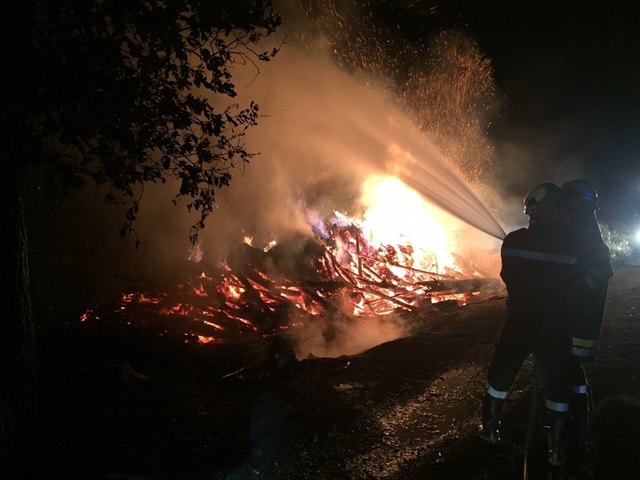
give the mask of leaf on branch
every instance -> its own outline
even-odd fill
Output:
[[[227,121],[233,125],[234,127],[238,127],[239,125],[233,117],[227,112],[225,112],[225,114]]]
[[[219,0],[203,2],[181,2],[151,1],[115,2],[88,0],[59,3],[34,0],[38,14],[34,16],[33,98],[28,102],[34,122],[32,138],[20,142],[22,149],[32,148],[43,152],[34,163],[64,193],[90,179],[95,183],[111,185],[117,195],[110,194],[104,199],[109,203],[122,204],[116,196],[133,197],[133,187],[146,182],[165,182],[168,177],[179,179],[179,195],[196,198],[188,207],[201,209],[202,217],[194,232],[204,228],[204,219],[212,209],[215,189],[229,185],[231,175],[218,168],[232,168],[234,159],[246,160],[252,156],[241,142],[248,128],[257,123],[258,107],[254,102],[242,108],[237,105],[219,113],[210,96],[195,92],[198,88],[233,98],[238,97],[230,68],[238,58],[266,61],[277,53],[278,49],[260,54],[256,44],[280,25],[281,19],[273,10],[271,0]],[[134,234],[133,225],[140,207],[136,200],[127,211],[121,234]]]

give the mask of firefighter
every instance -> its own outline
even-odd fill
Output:
[[[571,237],[578,247],[578,277],[571,298],[570,318],[571,324],[571,343],[572,361],[571,380],[573,391],[571,399],[572,431],[572,440],[579,449],[589,449],[589,430],[592,405],[591,390],[584,370],[583,363],[593,362],[596,355],[597,344],[602,328],[609,281],[613,274],[609,250],[603,240],[597,217],[598,205],[598,196],[595,186],[586,180],[578,179],[565,183],[561,189],[566,198],[566,213]]]
[[[505,237],[501,250],[502,267],[500,274],[507,288],[507,315],[488,370],[486,391],[482,403],[482,426],[479,432],[481,438],[491,444],[499,444],[501,415],[503,404],[525,359],[533,352],[543,381],[546,410],[550,426],[548,440],[548,462],[555,467],[566,462],[566,436],[569,425],[570,377],[570,358],[568,304],[567,299],[575,276],[577,257],[571,250],[571,243],[567,241],[567,226],[564,215],[563,196],[559,187],[551,182],[534,186],[524,199],[524,211],[529,217],[529,226],[512,232]]]

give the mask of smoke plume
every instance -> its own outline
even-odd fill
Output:
[[[258,247],[300,236],[312,236],[311,217],[328,218],[336,210],[355,218],[363,213],[361,187],[371,175],[396,175],[438,205],[453,235],[456,252],[489,276],[497,275],[499,259],[498,250],[504,217],[496,221],[491,207],[502,203],[484,180],[493,167],[496,152],[483,134],[493,93],[490,64],[482,58],[476,45],[457,32],[448,38],[456,41],[450,49],[447,36],[438,36],[434,52],[408,56],[415,64],[401,66],[402,55],[393,57],[383,30],[377,29],[378,38],[366,34],[367,23],[342,25],[346,29],[359,27],[359,31],[335,30],[328,36],[327,25],[334,29],[340,23],[334,8],[312,21],[304,14],[294,17],[304,25],[287,25],[281,52],[258,72],[254,65],[236,64],[233,74],[240,93],[237,102],[258,101],[262,115],[258,126],[248,132],[247,149],[259,153],[248,165],[232,172],[231,186],[218,192],[216,211],[210,216],[195,251],[188,245],[188,232],[196,217],[171,204],[177,185],[152,186],[145,189],[136,226],[143,247],[134,253],[126,241],[113,248],[117,233],[112,217],[100,204],[104,191],[83,192],[83,199],[73,205],[79,219],[86,219],[85,250],[100,251],[100,240],[109,245],[109,264],[100,263],[99,274],[160,279],[169,279],[177,266],[187,264],[203,269],[218,264],[231,249],[247,239]],[[339,319],[317,320],[296,331],[299,355],[333,355],[352,353],[407,334],[410,328],[398,319],[389,317],[350,322]],[[478,73],[478,77],[460,77],[465,68]],[[307,28],[314,34],[309,38],[299,34]],[[467,171],[473,185],[459,175]],[[429,59],[421,70],[419,59]],[[293,257],[301,253],[294,248],[289,253]],[[75,248],[83,250],[82,240]],[[418,215],[411,221],[422,222]]]

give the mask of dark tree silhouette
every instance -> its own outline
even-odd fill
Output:
[[[26,181],[33,175],[41,175],[49,192],[57,198],[89,182],[110,187],[106,201],[129,204],[121,233],[133,233],[141,185],[147,182],[179,181],[176,198],[185,197],[188,209],[200,212],[190,234],[194,241],[213,207],[216,190],[230,183],[231,169],[252,159],[243,141],[245,132],[259,121],[258,104],[235,105],[236,90],[230,68],[236,62],[253,63],[257,72],[259,63],[271,59],[278,50],[261,48],[261,41],[277,29],[281,21],[270,0],[102,0],[13,1],[2,14],[3,56],[1,119],[3,127],[1,209],[6,243],[2,266],[7,295],[4,318],[0,322],[0,478],[20,478],[35,474],[29,471],[37,441],[35,415],[35,347],[27,259],[27,231],[24,218]]]

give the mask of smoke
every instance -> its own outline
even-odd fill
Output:
[[[364,23],[357,32],[334,30],[335,36],[327,36],[326,26],[334,29],[341,23],[333,10],[331,20],[314,24],[313,35],[301,40],[309,19],[296,10],[303,25],[286,25],[287,38],[280,53],[272,62],[259,66],[238,64],[233,73],[239,91],[238,104],[256,100],[263,115],[258,126],[247,133],[247,149],[259,153],[244,169],[232,171],[231,186],[218,192],[215,212],[209,218],[195,251],[190,249],[187,232],[198,216],[188,214],[180,203],[175,207],[171,204],[178,187],[171,183],[146,187],[140,202],[141,212],[135,226],[143,246],[134,252],[129,241],[117,242],[117,223],[112,219],[123,212],[102,205],[103,191],[84,192],[73,208],[86,229],[84,245],[90,243],[97,275],[108,273],[161,280],[171,278],[176,269],[185,264],[204,269],[224,259],[229,251],[248,236],[258,248],[275,241],[314,235],[309,224],[309,212],[326,219],[335,209],[351,217],[362,214],[361,187],[370,175],[396,174],[442,207],[447,207],[476,227],[472,227],[442,212],[457,237],[456,252],[488,275],[497,275],[499,242],[490,235],[499,236],[505,218],[494,219],[492,213],[504,205],[494,189],[478,181],[471,187],[453,173],[473,165],[473,175],[477,180],[494,159],[493,149],[482,134],[491,100],[491,70],[474,45],[459,35],[438,37],[436,55],[415,56],[404,46],[393,56],[397,43],[388,43],[383,30],[374,30],[381,37],[367,36]],[[334,355],[352,353],[407,334],[409,328],[396,318],[378,317],[360,322],[333,318],[313,321],[296,332],[300,355]],[[480,89],[467,88],[474,77],[460,80],[458,73],[466,68],[478,69]],[[300,254],[305,242],[289,242],[291,258]],[[417,102],[412,103],[410,91],[418,86],[422,89]],[[401,65],[401,57],[414,58],[412,68]],[[419,78],[429,79],[438,88],[429,90],[429,82]],[[448,120],[464,129],[451,129]],[[419,70],[420,61],[424,61],[426,71]],[[101,242],[108,246],[100,255]],[[490,210],[475,197],[483,198]],[[448,108],[438,109],[438,102]],[[449,95],[457,101],[451,105]]]
[[[522,192],[522,197],[526,193],[526,189],[538,183],[553,182],[561,185],[570,179],[579,178],[584,174],[583,155],[579,150],[571,151],[567,147],[575,143],[570,140],[569,125],[553,131],[543,128],[535,130],[521,130],[511,138],[500,141],[499,147],[501,152],[500,171],[502,179],[498,184],[505,192],[518,190]]]
[[[395,339],[407,336],[411,330],[407,322],[393,315],[388,316],[364,318],[360,317],[351,319],[344,317],[305,319],[299,326],[292,330],[292,338],[295,342],[295,353],[298,358],[306,358],[310,356],[323,357],[335,357],[360,353],[370,348]]]
[[[337,63],[326,39],[312,41],[286,43],[274,62],[260,68],[259,76],[251,65],[238,67],[234,74],[241,88],[239,103],[252,99],[257,101],[264,115],[258,127],[250,131],[247,138],[247,148],[259,154],[243,172],[236,172],[229,188],[220,192],[217,209],[205,231],[201,243],[205,258],[221,258],[247,235],[258,248],[274,239],[280,242],[299,234],[312,236],[308,212],[327,219],[335,209],[352,217],[362,214],[361,187],[371,175],[396,174],[437,204],[446,207],[476,226],[472,227],[444,212],[440,212],[457,235],[458,253],[476,265],[479,271],[497,275],[498,242],[484,232],[492,232],[499,237],[501,229],[465,181],[456,176],[454,167],[422,131],[398,94],[389,91],[388,85],[361,71],[348,71]],[[347,320],[341,317],[310,320],[293,330],[299,355],[332,356],[353,353],[407,334],[410,328],[397,318],[376,317],[365,320]],[[301,252],[293,250],[289,253],[294,256]]]
[[[453,166],[401,108],[397,99],[384,89],[372,87],[358,77],[339,70],[321,45],[313,50],[307,48],[301,52],[291,48],[282,52],[278,61],[264,70],[242,94],[258,100],[263,111],[269,112],[258,128],[249,133],[248,146],[261,154],[242,176],[235,177],[231,188],[221,195],[219,204],[230,203],[234,205],[232,217],[241,218],[245,227],[266,231],[290,228],[304,229],[304,219],[298,214],[301,202],[315,209],[337,208],[353,216],[359,187],[368,175],[385,173],[398,176],[438,205],[479,229],[498,238],[503,236],[501,229],[468,184],[453,172]],[[230,216],[217,211],[218,220],[225,221]],[[224,232],[236,230],[232,223]]]
[[[216,264],[247,237],[259,249],[273,240],[287,244],[290,261],[281,258],[281,264],[296,265],[295,258],[303,254],[304,243],[290,240],[312,236],[310,214],[326,220],[336,211],[358,218],[363,212],[361,187],[371,175],[396,175],[432,202],[453,212],[468,224],[441,210],[438,215],[449,226],[455,252],[488,276],[497,276],[499,259],[498,250],[502,229],[477,196],[486,193],[478,182],[472,187],[458,175],[466,169],[476,180],[484,165],[493,162],[493,153],[481,132],[481,121],[469,126],[475,107],[485,117],[488,99],[477,105],[467,83],[473,79],[456,80],[461,67],[470,67],[463,52],[468,48],[471,64],[482,72],[480,95],[486,97],[490,93],[487,64],[478,58],[476,46],[453,34],[454,48],[440,48],[424,73],[434,85],[421,81],[420,57],[407,72],[406,84],[391,75],[400,71],[397,60],[391,60],[386,49],[380,48],[381,39],[374,40],[370,49],[361,41],[365,36],[360,30],[355,43],[352,36],[336,35],[340,42],[322,35],[302,41],[290,36],[275,60],[265,65],[237,65],[233,73],[239,89],[238,104],[256,100],[263,115],[258,126],[247,133],[247,150],[259,153],[243,170],[232,171],[231,186],[219,192],[215,209],[201,235],[196,258],[203,269]],[[313,319],[292,330],[299,355],[333,356],[354,353],[408,334],[410,327],[396,317],[375,316],[364,320],[340,317]],[[187,232],[194,219],[181,208],[172,209],[169,202],[175,189],[167,188],[145,190],[138,226],[143,242],[151,243],[151,250],[168,269],[190,255],[179,232]],[[448,37],[440,35],[436,45],[445,45]],[[419,86],[421,94],[413,97],[407,93]],[[418,211],[412,221],[422,223]],[[300,31],[300,26],[289,26],[290,31]],[[352,48],[362,48],[354,58]]]

